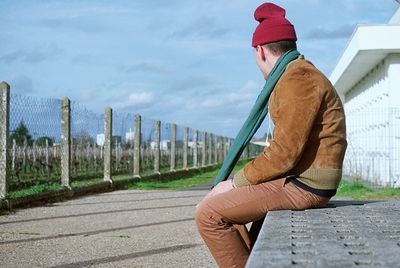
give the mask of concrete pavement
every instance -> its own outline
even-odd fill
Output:
[[[215,267],[212,257],[198,234],[194,220],[195,206],[207,192],[208,187],[201,187],[192,190],[178,191],[156,190],[149,191],[135,190],[117,191],[89,196],[63,202],[50,204],[45,206],[20,210],[8,215],[0,216],[0,267]]]

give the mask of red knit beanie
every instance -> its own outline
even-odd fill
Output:
[[[252,45],[254,47],[265,44],[285,40],[291,40],[296,41],[297,39],[294,27],[285,17],[286,13],[284,9],[272,3],[264,3],[257,8],[254,13],[255,20],[257,20],[260,24],[256,28],[253,34]]]

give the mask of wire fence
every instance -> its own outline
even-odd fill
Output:
[[[9,181],[8,187],[10,191],[16,190],[29,187],[46,182],[58,182],[61,174],[61,152],[59,144],[60,140],[60,110],[61,100],[57,99],[44,99],[12,94],[10,98],[10,114],[9,135],[10,161],[8,177]]]
[[[161,140],[160,143],[160,172],[167,171],[171,170],[170,169],[171,157],[171,132],[172,128],[170,123],[167,123],[161,122],[160,133]]]
[[[9,129],[7,176],[8,191],[15,191],[42,184],[59,183],[61,175],[61,159],[63,154],[61,140],[61,100],[30,97],[11,93],[9,104]],[[368,111],[346,111],[348,149],[345,156],[343,170],[344,176],[353,180],[365,182],[374,187],[400,187],[400,109],[391,108]],[[157,131],[157,120],[142,117],[140,133],[140,175],[146,175],[158,172],[162,173],[172,170],[222,163],[233,140],[187,127],[187,137],[183,126],[162,122]],[[92,112],[78,102],[72,102],[70,107],[71,125],[71,166],[70,183],[84,180],[102,180],[104,175],[105,149],[105,115]],[[112,116],[111,171],[113,175],[134,175],[135,114],[115,111]],[[243,153],[241,159],[259,155],[263,149],[261,145],[249,144]],[[157,148],[159,148],[159,167],[155,163]],[[159,133],[159,146],[157,142],[157,133]]]
[[[103,162],[103,145],[98,143],[98,139],[103,135],[104,127],[104,114],[99,115],[90,111],[80,103],[73,101],[71,104],[71,157],[72,161],[71,170],[71,182],[84,179],[93,178],[101,178],[104,169]]]
[[[154,169],[154,154],[156,146],[155,139],[155,125],[156,121],[151,119],[146,118],[142,118],[141,125],[141,131],[142,129],[141,138],[141,159],[140,164],[141,164],[140,168],[143,174],[145,175],[153,173]]]
[[[113,112],[112,128],[113,132],[112,149],[112,174],[133,174],[133,166],[134,136],[134,115],[130,113],[125,113]],[[101,144],[104,145],[104,133],[101,137],[102,139]]]
[[[77,101],[68,102],[68,107],[64,107],[64,100],[58,99],[47,99],[11,94],[8,102],[3,96],[0,108],[0,118],[6,118],[0,122],[1,129],[8,129],[8,139],[5,143],[0,130],[0,149],[6,148],[7,161],[3,162],[0,156],[0,167],[5,165],[6,184],[5,191],[0,187],[0,196],[6,192],[13,192],[39,185],[64,183],[63,174],[64,170],[68,170],[67,177],[67,186],[86,181],[102,181],[106,176],[108,152],[110,156],[110,173],[115,176],[119,175],[140,176],[163,173],[171,171],[218,164],[222,162],[231,143],[231,139],[221,137],[214,134],[174,124],[162,122],[147,118],[141,118],[139,131],[135,125],[136,115],[117,111],[112,112],[112,132],[107,136],[106,113],[96,114]],[[243,154],[245,157],[255,156],[262,151],[262,146],[255,146],[250,144]],[[67,112],[70,124],[65,124],[64,112]],[[135,151],[137,138],[140,144],[139,153]],[[139,172],[135,175],[135,162],[139,163]],[[109,138],[110,149],[107,149],[107,137]],[[64,140],[65,134],[71,138]],[[141,133],[139,139],[135,132]],[[10,107],[7,112],[3,107]],[[2,182],[0,175],[0,186]]]
[[[348,145],[344,161],[344,176],[356,181],[360,181],[368,183],[372,187],[400,187],[400,109],[393,108],[387,109],[377,109],[366,111],[350,111],[346,112],[347,136]]]

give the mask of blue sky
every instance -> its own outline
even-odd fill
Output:
[[[263,79],[255,64],[251,44],[251,36],[257,24],[253,17],[254,10],[262,1],[207,0],[197,1],[169,0],[103,1],[74,0],[56,1],[14,1],[0,0],[0,80],[9,82],[13,92],[26,95],[56,98],[66,96],[81,103],[94,112],[102,113],[107,105],[121,112],[139,113],[144,117],[175,123],[227,136],[234,137],[245,119],[264,83]],[[393,0],[310,0],[296,1],[274,1],[286,9],[288,18],[295,26],[298,37],[299,50],[329,77],[357,23],[386,23],[400,5]],[[266,126],[261,126],[260,134],[266,131]]]

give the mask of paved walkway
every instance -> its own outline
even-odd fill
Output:
[[[12,214],[0,216],[0,267],[216,267],[211,256],[197,232],[194,220],[195,206],[208,191],[209,186],[201,186],[182,191],[163,191],[159,190],[147,191],[133,190],[117,191],[89,196],[45,206],[20,210]],[[337,207],[302,211],[291,211],[271,212],[247,267],[369,267],[373,266],[386,267],[395,267],[400,261],[400,201],[391,202],[349,203],[345,201],[334,201]]]
[[[199,187],[193,190],[177,191],[148,191],[132,190],[118,191],[94,195],[40,207],[20,210],[9,215],[0,216],[0,267],[159,267],[215,267],[212,258],[197,232],[194,217],[195,206],[208,191],[209,187]]]

